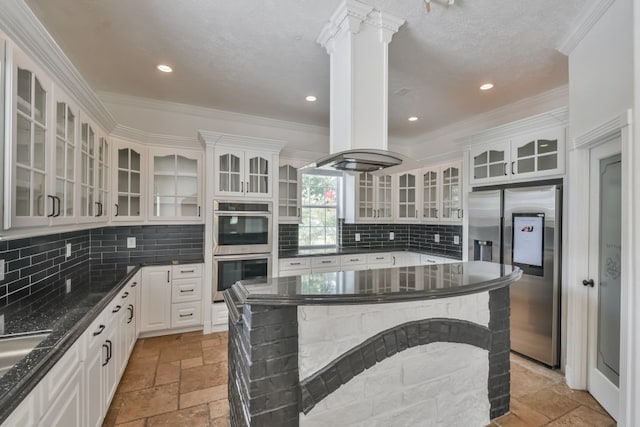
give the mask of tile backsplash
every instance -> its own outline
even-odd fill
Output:
[[[279,250],[281,251],[298,250],[299,234],[298,236],[299,229],[298,224],[279,224],[279,232],[278,236],[279,242]]]
[[[106,227],[6,241],[0,242],[0,258],[5,260],[5,279],[0,282],[0,308],[28,298],[31,302],[59,288],[61,281],[71,276],[88,277],[89,274],[103,278],[105,273],[126,270],[126,266],[146,262],[162,262],[180,259],[202,258],[204,251],[204,225],[148,225],[146,226],[132,226]],[[127,248],[127,237],[136,237],[136,248]],[[69,242],[72,246],[71,257],[66,257],[66,246]]]

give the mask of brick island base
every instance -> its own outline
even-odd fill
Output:
[[[243,304],[229,323],[229,395],[232,426],[408,426],[423,425],[446,426],[456,425],[483,426],[509,410],[509,286],[488,291],[436,299],[372,304],[281,306]]]

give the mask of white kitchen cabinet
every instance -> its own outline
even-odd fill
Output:
[[[6,156],[10,159],[11,169],[9,179],[11,215],[5,219],[5,228],[49,225],[49,220],[55,211],[54,190],[48,177],[51,167],[51,162],[48,156],[51,132],[53,127],[52,81],[23,52],[8,43],[6,57],[12,61],[11,72],[7,77],[11,93],[7,93],[7,98],[11,103],[11,109],[5,112],[7,119],[6,123],[9,134]]]
[[[272,196],[273,174],[273,154],[268,152],[236,150],[218,146],[215,151],[215,160],[216,180],[214,192],[218,196],[268,198]]]
[[[54,206],[52,224],[68,224],[76,221],[76,204],[75,197],[77,181],[76,164],[78,124],[79,110],[61,91],[56,91],[55,95],[56,105],[55,113],[56,117],[55,144],[52,151],[53,164],[55,165],[53,174],[55,191]]]
[[[142,288],[141,293],[142,298],[141,305],[141,326],[140,331],[145,332],[157,330],[170,329],[171,325],[171,267],[146,267],[142,269],[141,283]]]
[[[281,164],[279,167],[279,212],[278,223],[291,223],[298,224],[301,220],[301,185],[299,169],[290,164]]]
[[[40,387],[36,386],[29,394],[28,396],[24,398],[17,408],[8,416],[2,424],[3,427],[26,426],[35,426],[40,417],[39,407]]]
[[[393,181],[390,175],[375,176],[367,172],[363,172],[356,176],[355,190],[356,196],[356,205],[355,210],[357,222],[365,223],[374,222],[387,222],[393,219]]]
[[[437,221],[441,213],[440,209],[441,189],[442,185],[441,184],[440,167],[425,168],[421,173],[422,193],[422,211],[421,220],[426,221]]]
[[[83,116],[80,127],[80,197],[80,219],[85,222],[93,221],[97,211],[95,197],[96,187],[95,183],[96,165],[96,136],[95,125],[87,118]]]
[[[342,271],[351,270],[355,271],[358,270],[362,270],[367,269],[367,258],[366,254],[356,254],[352,255],[342,255],[340,261]]]
[[[458,223],[462,221],[463,216],[462,177],[462,162],[455,162],[453,163],[441,166],[441,192],[440,190],[441,221]]]
[[[75,369],[70,372],[70,377],[56,396],[54,402],[49,406],[48,410],[41,418],[37,426],[46,427],[79,427],[84,425],[84,406],[83,379],[84,371],[82,367],[79,369]]]
[[[200,221],[201,217],[202,195],[202,153],[188,150],[162,149],[152,149],[149,154],[150,185],[149,190],[150,197],[149,204],[149,219],[176,220],[191,220]]]
[[[394,176],[397,184],[396,185],[398,196],[395,205],[396,205],[395,220],[401,222],[415,222],[419,219],[418,210],[420,205],[419,198],[419,177],[417,172],[409,172]]]
[[[366,255],[367,259],[367,268],[371,269],[386,268],[391,267],[393,261],[391,252],[387,252],[383,253],[372,253]]]
[[[101,316],[94,321],[85,334],[87,337],[87,355],[84,363],[85,367],[86,380],[85,393],[87,397],[87,401],[85,405],[85,425],[92,427],[98,427],[102,425],[103,419],[108,407],[106,406],[105,373],[105,367],[108,363],[109,347],[105,341],[106,335],[106,327]]]
[[[478,185],[515,181],[530,180],[563,175],[565,171],[565,127],[555,127],[520,135],[515,135],[505,138],[499,142],[478,145],[470,148],[470,185]]]
[[[202,304],[199,300],[194,302],[176,303],[171,303],[171,328],[179,328],[203,324],[202,323],[201,316],[201,308]]]
[[[115,177],[115,182],[114,191],[117,195],[114,205],[113,221],[123,221],[140,220],[144,218],[144,204],[142,200],[143,176],[144,171],[142,167],[145,158],[146,152],[143,147],[131,143],[127,143],[118,141],[116,145],[116,163],[117,171]]]
[[[96,175],[96,193],[95,197],[97,210],[95,216],[100,220],[106,221],[109,215],[110,183],[112,178],[110,141],[104,136],[99,136],[97,142],[97,160]]]

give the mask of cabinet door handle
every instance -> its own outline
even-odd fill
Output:
[[[202,216],[201,215],[201,206],[198,206],[198,217]]]
[[[131,287],[132,288],[136,287],[137,286],[137,282],[132,282]]]
[[[105,329],[105,325],[101,324],[100,325],[97,331],[93,332],[93,336],[97,336],[101,334],[104,330]]]
[[[458,209],[457,211],[458,217],[458,219],[461,219],[463,216],[463,211],[462,209]]]
[[[180,273],[195,273],[195,270],[193,269],[189,269],[191,270],[180,270]]]
[[[114,216],[117,216],[115,217],[119,216],[119,206],[116,202],[115,207],[116,210]]]
[[[188,290],[181,289],[180,292],[181,293],[194,292],[194,288],[190,289],[186,289]]]
[[[106,344],[102,344],[102,348],[105,348],[107,353],[105,359],[101,364],[103,367],[107,365],[109,361],[109,348],[107,344],[105,343]]]
[[[167,271],[167,283],[170,283],[170,271]]]
[[[435,211],[435,218],[438,218],[438,213],[439,211],[436,207],[434,211]]]
[[[415,210],[415,218],[418,218],[418,210]]]
[[[301,209],[299,206],[298,211],[298,218],[301,218]]]
[[[516,162],[514,160],[511,164],[511,174],[515,174],[514,170],[514,166]]]
[[[392,258],[393,262],[392,263],[394,266],[396,263],[396,258],[394,255]]]
[[[119,305],[117,305],[112,311],[112,313],[115,313],[119,312],[122,307]]]
[[[190,317],[193,316],[193,313],[188,313],[190,314],[184,314],[186,315],[181,314],[178,316],[182,318],[186,317]]]
[[[127,308],[130,312],[130,316],[127,322],[128,324],[132,322],[134,315],[134,309],[133,305],[129,305]]]
[[[505,176],[507,176],[508,175],[507,170],[507,163],[505,163],[507,162],[503,163],[503,168],[504,166],[503,171]]]
[[[129,294],[129,292],[124,292],[122,296],[120,297],[123,299],[127,298]]]
[[[108,340],[106,340],[106,343],[108,343],[108,354],[107,363],[111,360],[112,356],[112,345],[113,345],[112,341]]]
[[[52,200],[52,202],[51,209],[52,209],[50,214],[47,214],[47,217],[54,217],[55,215],[55,197],[51,195],[47,195],[47,198]]]
[[[98,202],[94,202],[94,204],[96,207],[96,212],[94,216],[97,217],[101,216],[100,215],[99,211],[100,213],[99,207],[100,203]]]
[[[244,183],[245,182],[241,181],[241,193],[244,193]]]
[[[61,198],[58,196],[53,196],[54,200],[54,207],[57,206],[56,210],[55,208],[55,214],[52,216],[56,217],[59,217],[61,214]]]

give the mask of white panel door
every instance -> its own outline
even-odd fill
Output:
[[[141,314],[140,318],[141,322],[141,332],[157,330],[169,329],[171,321],[171,312],[170,308],[171,300],[171,267],[148,267],[143,269],[142,273]]]

